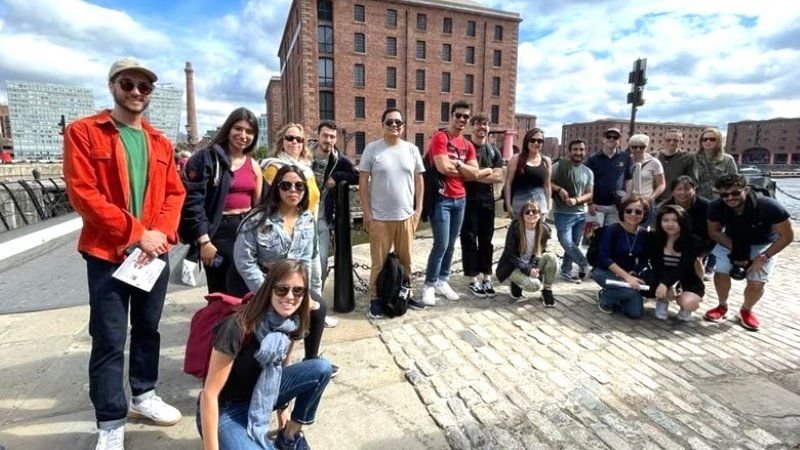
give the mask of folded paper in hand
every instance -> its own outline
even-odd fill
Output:
[[[130,285],[145,291],[150,292],[156,282],[167,264],[162,260],[157,258],[153,259],[148,263],[143,265],[136,262],[142,253],[142,250],[136,247],[128,256],[124,261],[112,275],[113,277]]]
[[[607,280],[606,283],[607,286],[616,286],[621,287],[632,288],[629,283],[625,282],[626,281],[612,280]],[[646,291],[651,290],[649,286],[644,284],[640,284],[638,289],[642,291]]]

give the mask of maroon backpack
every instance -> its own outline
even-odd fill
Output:
[[[250,292],[242,298],[235,297],[220,293],[213,293],[204,297],[209,303],[194,314],[191,322],[186,346],[183,372],[204,380],[207,374],[212,347],[213,329],[216,325],[236,311],[239,306],[248,302],[254,295]]]

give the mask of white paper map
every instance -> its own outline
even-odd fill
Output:
[[[128,284],[148,292],[149,293],[162,272],[166,264],[163,260],[156,258],[144,265],[137,264],[137,261],[142,252],[140,248],[135,248],[119,267],[112,275],[115,278]]]

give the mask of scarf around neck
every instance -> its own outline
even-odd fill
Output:
[[[273,448],[267,438],[271,415],[278,397],[282,372],[282,365],[287,353],[290,340],[288,335],[299,327],[299,320],[296,315],[285,319],[270,309],[263,317],[256,329],[255,336],[261,344],[254,356],[262,369],[254,389],[249,407],[247,432],[263,449]]]

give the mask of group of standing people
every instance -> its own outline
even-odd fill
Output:
[[[580,284],[589,273],[601,287],[598,297],[600,311],[642,318],[644,296],[656,297],[655,317],[667,319],[670,300],[679,304],[678,320],[688,320],[704,296],[704,270],[712,270],[719,304],[703,316],[712,322],[725,319],[732,279],[747,278],[739,320],[750,331],[760,328],[753,311],[776,264],[776,255],[794,239],[788,212],[776,201],[752,193],[731,156],[724,153],[718,128],[704,129],[696,153],[683,150],[680,130],[668,130],[665,149],[652,156],[647,135],[631,135],[628,150],[622,150],[617,127],[605,131],[603,148],[587,158],[587,143],[580,138],[568,143],[564,156],[554,163],[542,151],[544,131],[534,128],[525,134],[521,151],[504,168],[500,151],[489,143],[489,118],[461,100],[451,105],[449,126],[433,134],[425,153],[404,139],[403,111],[389,107],[381,116],[383,137],[367,145],[357,167],[336,150],[337,124],[327,120],[317,125],[317,140],[309,143],[303,126],[290,123],[277,132],[278,145],[261,165],[251,157],[259,132],[255,114],[242,107],[231,113],[210,145],[176,167],[170,142],[142,118],[158,76],[136,60],[115,61],[107,77],[115,108],[73,122],[65,132],[64,173],[70,200],[84,222],[78,245],[87,267],[92,345],[89,366],[89,386],[99,434],[97,449],[123,449],[126,417],[144,417],[164,426],[178,423],[182,413],[156,395],[160,341],[158,329],[169,277],[168,250],[181,239],[192,245],[206,272],[209,291],[253,298],[215,328],[209,370],[198,403],[197,422],[205,448],[308,448],[301,426],[313,423],[325,387],[339,369],[318,355],[327,316],[321,293],[325,281],[335,205],[331,191],[339,182],[358,183],[371,256],[369,318],[384,316],[375,284],[391,250],[409,275],[414,234],[424,215],[430,220],[433,238],[420,298],[409,301],[412,308],[434,307],[437,295],[454,301],[461,296],[449,284],[455,242],[460,238],[471,295],[494,298],[496,291],[492,281],[495,185],[503,184],[504,207],[512,217],[495,275],[500,282],[509,281],[512,298],[520,299],[523,291],[540,291],[544,306],[556,306],[553,286],[557,279]],[[166,266],[148,292],[113,277],[130,251],[141,251],[136,264],[144,267],[159,258]],[[587,220],[602,228],[592,262],[580,248]],[[126,398],[123,381],[124,351],[130,317],[130,401]],[[546,245],[553,232],[545,219],[550,211],[564,255],[560,263]],[[281,428],[273,443],[266,438],[272,410],[278,410]],[[305,357],[300,363],[288,364],[295,340],[304,340]],[[290,415],[285,404],[296,400]]]

